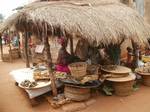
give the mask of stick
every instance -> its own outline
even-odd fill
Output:
[[[24,42],[25,52],[26,64],[26,66],[27,68],[31,66],[30,65],[28,53],[28,32],[25,31],[25,44]]]
[[[50,76],[51,84],[52,91],[54,96],[57,96],[57,90],[54,77],[52,69],[52,60],[50,50],[50,46],[48,37],[47,32],[47,24],[45,23],[43,23],[43,35],[45,48],[46,52],[47,64],[47,68]]]

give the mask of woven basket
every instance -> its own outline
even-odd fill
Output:
[[[10,57],[9,54],[3,54],[3,59],[2,57],[3,62],[9,62],[10,61]]]
[[[68,98],[75,101],[83,101],[89,99],[91,95],[90,90],[89,88],[82,88],[70,87],[65,85],[64,93],[66,98]]]
[[[119,96],[126,96],[131,95],[132,91],[133,93],[133,88],[134,80],[130,81],[122,82],[115,82],[114,81],[113,86],[115,90],[115,94]]]
[[[86,75],[87,65],[87,63],[83,62],[75,62],[77,63],[73,63],[69,65],[69,70],[70,68],[71,75],[77,79],[81,79],[82,77]]]
[[[20,58],[20,54],[19,49],[12,49],[11,51],[12,57],[13,59],[17,59]],[[10,50],[9,53],[10,55]]]
[[[144,75],[142,76],[143,80],[143,84],[146,86],[150,86],[150,76],[148,75]]]
[[[146,66],[148,67],[143,67],[135,69],[135,72],[140,75],[142,76],[143,80],[143,84],[146,86],[150,86],[150,66]],[[144,72],[143,73],[143,71],[144,71]]]

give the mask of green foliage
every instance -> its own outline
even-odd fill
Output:
[[[113,86],[108,85],[104,85],[102,89],[105,94],[109,96],[112,96],[112,92],[115,90],[111,87]]]

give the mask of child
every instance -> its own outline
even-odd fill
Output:
[[[126,61],[127,67],[132,67],[132,62],[133,50],[131,47],[127,47],[127,63]]]

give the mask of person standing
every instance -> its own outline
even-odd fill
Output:
[[[131,47],[127,47],[127,55],[126,66],[128,67],[132,67],[132,62],[133,50]]]
[[[110,59],[113,63],[113,64],[118,65],[120,65],[121,53],[121,45],[124,41],[124,39],[122,39],[120,43],[114,44],[112,44],[108,45],[107,49],[106,50],[107,54],[109,55]]]
[[[133,48],[133,68],[135,68],[143,66],[144,64],[142,61],[141,47],[135,42],[132,40],[131,40]]]
[[[12,41],[14,47],[19,47],[19,38],[15,32],[13,39],[13,43]]]

